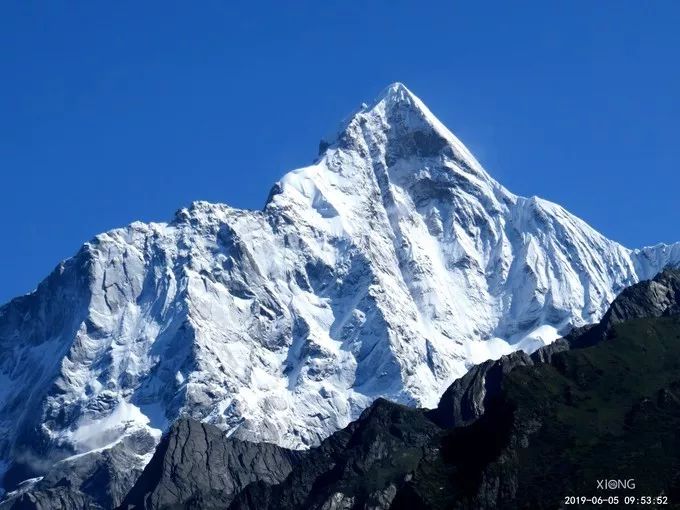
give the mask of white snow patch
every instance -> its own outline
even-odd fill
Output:
[[[132,430],[146,428],[150,421],[148,417],[136,406],[121,399],[111,413],[101,418],[93,418],[85,416],[78,421],[74,430],[70,432],[70,439],[76,448],[82,452],[105,448],[119,441],[123,435]]]

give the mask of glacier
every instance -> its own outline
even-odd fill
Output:
[[[143,468],[164,429],[182,415],[215,424],[234,437],[295,448],[308,448],[354,419],[378,396],[415,406],[434,407],[444,389],[476,363],[521,349],[530,352],[574,328],[598,321],[620,290],[680,261],[680,243],[632,250],[608,239],[558,205],[538,198],[516,196],[493,179],[454,135],[403,85],[397,82],[351,116],[333,137],[323,142],[315,164],[288,173],[273,188],[262,211],[245,210],[198,201],[178,211],[169,223],[136,223],[98,235],[61,264],[32,292],[0,307],[0,458],[6,490],[44,473],[56,463],[101,452],[136,438],[130,469]]]

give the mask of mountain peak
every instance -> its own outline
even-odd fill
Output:
[[[370,146],[381,146],[388,159],[394,163],[397,159],[408,160],[434,158],[443,158],[452,161],[456,167],[477,178],[481,182],[489,183],[493,187],[498,186],[465,146],[431,111],[424,102],[401,82],[394,82],[382,90],[372,103],[364,104],[341,123],[339,128],[332,136],[322,139],[319,148],[320,157],[330,148],[362,147],[359,152],[366,150]],[[422,169],[413,167],[416,172]]]
[[[409,89],[402,82],[394,82],[381,91],[381,92],[373,102],[367,106],[363,106],[359,113],[369,113],[377,110],[381,115],[389,116],[396,111],[408,112],[416,115],[426,120],[428,124],[441,124],[422,101]]]
[[[403,83],[399,82],[394,82],[381,91],[375,103],[386,100],[397,102],[416,98],[415,96]]]
[[[460,141],[437,118],[422,101],[401,82],[395,82],[384,88],[378,96],[369,104],[364,103],[341,122],[339,128],[333,135],[322,140],[320,146],[320,155],[330,146],[354,140],[363,139],[370,133],[376,134],[383,133],[376,138],[406,147],[413,145],[414,137],[422,141],[436,136],[441,146],[448,145],[456,154],[456,159],[465,159],[470,167],[479,167],[478,163]]]
[[[439,123],[423,103],[401,82],[394,82],[382,90],[372,102],[362,104],[340,122],[338,129],[322,140],[320,146],[320,154],[328,147],[336,143],[349,131],[358,124],[364,125],[368,119],[374,119],[379,122],[371,122],[377,125],[389,125],[388,118],[393,116],[392,114],[399,111],[406,112],[410,110],[419,117],[424,118],[430,117]]]

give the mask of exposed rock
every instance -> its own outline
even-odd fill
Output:
[[[56,487],[47,489],[31,491],[20,494],[13,498],[0,504],[0,509],[5,510],[107,510],[106,507],[101,507],[91,498],[79,491],[68,487]]]
[[[484,414],[486,405],[491,399],[496,398],[501,390],[501,384],[504,376],[516,367],[521,366],[533,365],[532,358],[521,350],[496,360],[490,360],[475,366],[466,374],[451,385],[444,393],[436,409],[428,412],[428,416],[441,427],[450,428],[467,425],[475,421]]]
[[[282,483],[273,486],[261,483],[250,485],[236,497],[230,508],[246,510],[285,509],[316,509],[338,510],[348,508],[388,508],[407,474],[416,468],[429,444],[442,433],[441,429],[425,417],[423,411],[379,399],[359,417],[359,419],[327,439],[317,448],[311,450],[305,458]]]
[[[91,452],[65,459],[52,465],[44,476],[34,483],[30,483],[0,505],[3,510],[29,508],[52,510],[83,508],[95,508],[110,509],[120,504],[123,499],[133,486],[148,461],[156,443],[155,439],[147,435],[141,430],[134,434],[123,438],[120,443],[98,452]]]
[[[250,483],[257,481],[272,484],[282,481],[290,472],[295,463],[303,457],[304,453],[284,449],[275,445],[266,443],[253,443],[227,438],[224,432],[216,427],[187,419],[181,419],[175,423],[161,441],[152,459],[122,504],[121,509],[160,509],[183,508],[209,509],[225,508],[230,502],[234,495]]]

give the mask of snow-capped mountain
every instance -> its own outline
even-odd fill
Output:
[[[62,264],[32,293],[12,301],[0,309],[0,472],[6,471],[5,488],[39,474],[59,459],[105,449],[134,437],[138,466],[144,465],[162,430],[182,414],[214,424],[242,438],[299,448],[314,444],[353,419],[378,396],[413,405],[435,406],[442,391],[474,363],[519,349],[533,350],[577,325],[596,322],[621,289],[680,261],[680,244],[631,250],[609,240],[559,206],[541,199],[517,197],[491,178],[458,139],[402,84],[388,87],[375,102],[352,115],[334,139],[324,143],[316,164],[289,173],[275,186],[261,212],[199,202],[179,211],[170,223],[138,223],[99,235]]]

